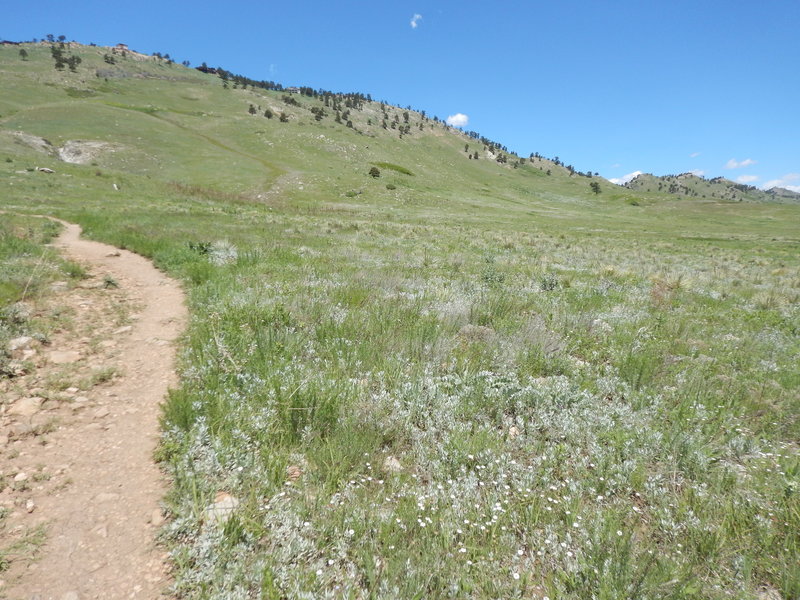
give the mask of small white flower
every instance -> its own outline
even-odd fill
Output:
[[[520,576],[519,573],[516,572],[512,574],[513,579],[515,580],[519,580]]]
[[[617,530],[616,534],[618,534],[616,535],[620,537],[624,534],[623,533],[621,530]]]

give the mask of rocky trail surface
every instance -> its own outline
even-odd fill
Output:
[[[87,269],[89,277],[73,288],[65,282],[56,282],[49,309],[62,317],[66,326],[55,331],[45,346],[30,338],[17,340],[12,349],[29,368],[0,388],[4,397],[0,417],[0,509],[3,515],[2,544],[11,558],[0,578],[0,598],[32,600],[142,599],[163,598],[170,581],[164,549],[157,546],[156,537],[164,519],[159,505],[167,485],[152,456],[159,437],[160,405],[169,387],[175,384],[175,342],[186,322],[185,298],[178,284],[154,268],[144,257],[103,244],[80,239],[80,227],[65,223],[63,232],[53,245]]]

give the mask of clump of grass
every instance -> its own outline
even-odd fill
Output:
[[[410,176],[414,176],[414,173],[409,169],[400,165],[395,164],[387,162],[374,162],[370,163],[376,166],[381,168],[390,170],[406,175]]]

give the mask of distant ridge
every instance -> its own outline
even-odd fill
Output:
[[[723,177],[708,179],[689,172],[675,175],[656,176],[651,174],[641,174],[625,184],[626,188],[641,192],[660,192],[688,198],[714,199],[735,202],[751,202],[760,203],[769,202],[800,203],[800,194],[784,188],[775,187],[769,190],[763,190],[753,186],[732,181]]]

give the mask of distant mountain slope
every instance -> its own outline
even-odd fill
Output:
[[[707,179],[691,173],[684,173],[676,175],[657,176],[643,173],[624,185],[631,190],[646,192],[662,192],[688,198],[695,198],[714,199],[735,202],[787,202],[791,203],[800,202],[800,194],[781,188],[774,188],[770,190],[762,190],[756,187],[735,182],[722,177]]]
[[[56,167],[62,160],[107,174],[123,174],[209,194],[231,194],[238,199],[259,200],[271,197],[325,203],[333,197],[353,198],[367,191],[374,206],[412,203],[441,210],[492,206],[512,220],[514,212],[530,211],[533,204],[557,202],[561,207],[639,205],[676,195],[734,202],[797,202],[797,195],[787,190],[768,192],[722,180],[708,181],[688,174],[663,178],[643,175],[621,188],[593,173],[582,173],[564,161],[533,152],[523,157],[475,132],[454,129],[437,116],[375,100],[365,93],[339,93],[307,87],[284,87],[279,83],[253,80],[218,67],[193,68],[173,62],[168,55],[145,55],[126,48],[43,42],[0,45],[0,159],[23,159],[32,166]]]
[[[59,158],[107,173],[120,173],[163,183],[208,188],[207,194],[221,193],[252,200],[273,196],[315,202],[329,202],[331,197],[355,198],[368,190],[371,201],[380,204],[413,203],[445,208],[443,201],[471,206],[475,203],[519,210],[536,200],[597,203],[626,201],[630,195],[598,176],[581,173],[557,158],[549,159],[535,152],[525,158],[478,134],[453,128],[436,116],[372,99],[368,94],[333,92],[253,80],[218,67],[190,68],[161,55],[147,56],[128,49],[42,42],[0,46],[0,158],[24,158],[34,166],[58,167]],[[368,176],[373,167],[377,177]]]

